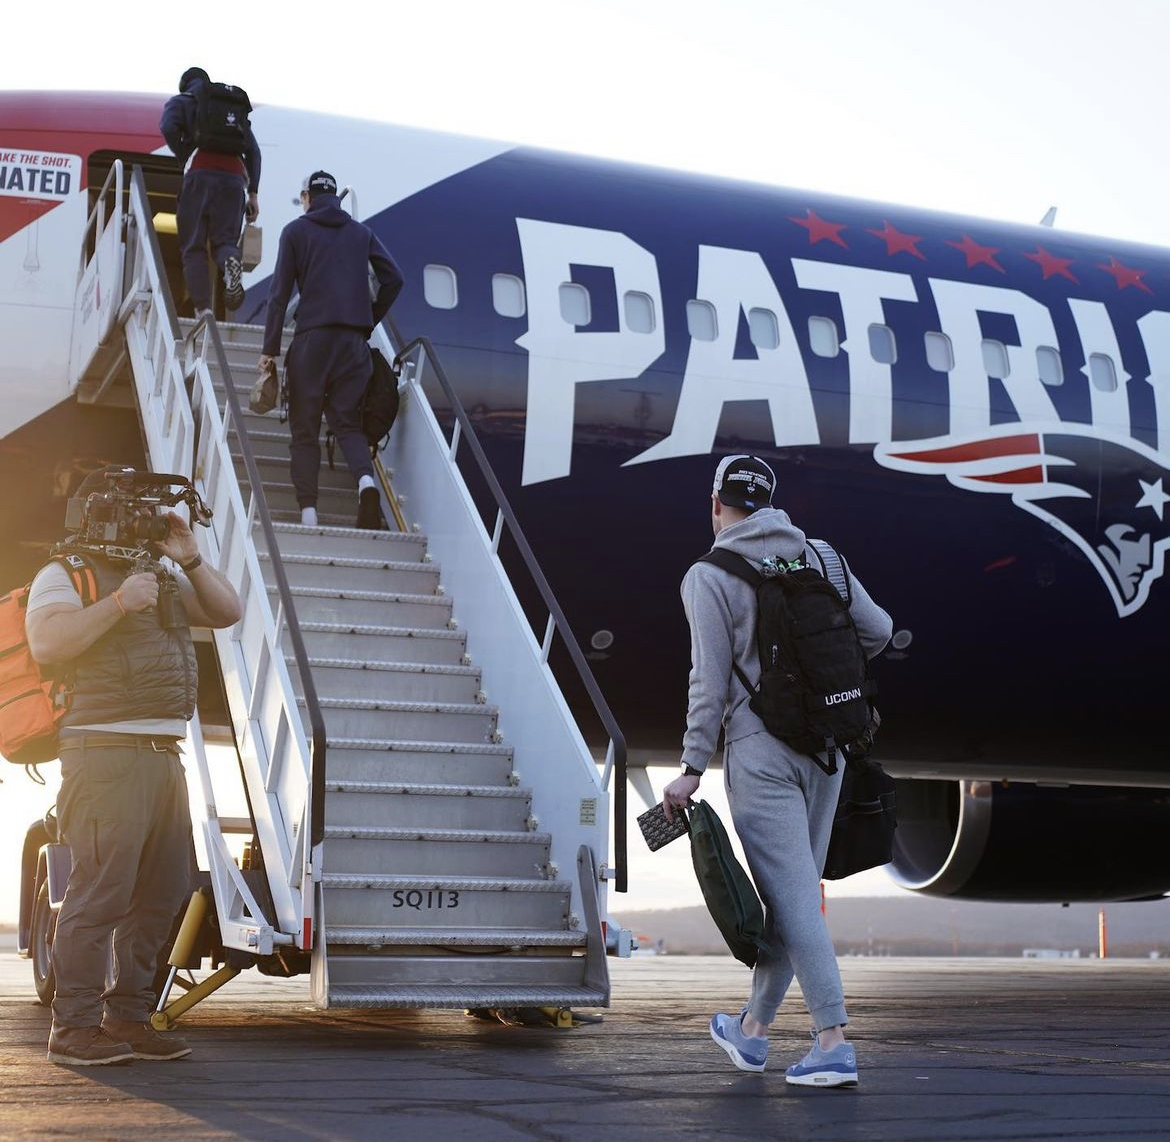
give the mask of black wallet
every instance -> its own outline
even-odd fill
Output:
[[[686,813],[680,809],[674,809],[674,820],[667,822],[662,803],[658,804],[637,817],[637,822],[650,850],[655,851],[677,838],[688,834],[689,830]]]

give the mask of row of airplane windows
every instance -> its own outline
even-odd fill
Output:
[[[453,268],[432,264],[424,267],[424,299],[433,308],[452,309],[458,305],[458,282]],[[525,282],[515,275],[499,273],[492,276],[492,305],[499,316],[521,318],[526,312]],[[566,322],[576,327],[588,327],[592,319],[589,289],[579,283],[565,282],[559,286],[560,313]],[[626,329],[647,335],[656,329],[655,301],[644,292],[628,291],[621,298]],[[841,352],[840,333],[832,317],[812,316],[807,319],[811,352],[823,358],[834,358]],[[747,314],[751,343],[759,349],[772,350],[780,345],[780,325],[776,314],[765,308],[751,308]],[[690,337],[699,340],[714,341],[718,335],[717,312],[710,302],[693,298],[685,306]],[[924,334],[925,357],[930,369],[949,374],[956,366],[951,339],[942,332],[929,331]],[[897,361],[897,341],[892,327],[872,323],[868,328],[868,347],[873,361],[890,366]],[[1087,363],[1090,383],[1101,392],[1114,392],[1118,386],[1118,372],[1110,355],[1092,352]],[[983,361],[988,377],[1004,380],[1011,375],[1011,360],[1005,343],[992,339],[982,339]],[[1049,345],[1036,348],[1036,368],[1042,384],[1054,387],[1063,384],[1064,374],[1059,350]]]

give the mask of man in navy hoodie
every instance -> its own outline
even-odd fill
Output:
[[[295,317],[295,332],[287,356],[291,478],[304,524],[316,527],[320,452],[319,433],[323,413],[357,482],[359,503],[356,527],[377,531],[384,525],[369,445],[361,427],[361,407],[373,366],[367,341],[374,327],[381,321],[404,285],[401,270],[378,238],[341,208],[334,176],[319,170],[305,179],[300,195],[304,214],[282,230],[269,294],[263,348],[258,362],[261,373],[276,366],[286,311],[294,284],[301,294]],[[371,301],[368,271],[372,268],[379,287]]]
[[[258,196],[261,167],[261,153],[244,112],[238,152],[230,154],[224,144],[211,139],[199,145],[198,116],[200,96],[211,85],[208,73],[200,67],[188,68],[180,78],[179,93],[167,101],[160,122],[160,131],[173,153],[185,165],[176,218],[185,283],[197,316],[211,309],[211,287],[207,256],[208,243],[225,284],[224,301],[227,309],[236,310],[243,301],[242,264],[239,243],[243,219],[254,222],[259,215]],[[240,106],[251,108],[246,95],[238,88],[230,88],[241,100]]]

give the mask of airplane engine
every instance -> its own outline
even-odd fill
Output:
[[[1170,891],[1170,848],[1164,842],[1170,822],[1170,790],[1097,786],[1048,787],[1022,783],[899,779],[897,783],[898,824],[890,873],[900,886],[929,895],[1014,902],[1062,902],[1121,901],[1158,898]]]

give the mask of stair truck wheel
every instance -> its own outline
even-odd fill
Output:
[[[55,993],[55,976],[52,964],[52,945],[56,927],[57,913],[50,905],[48,881],[42,880],[34,902],[31,924],[30,943],[30,957],[32,962],[35,988],[39,1001],[44,1005],[50,1005]]]

